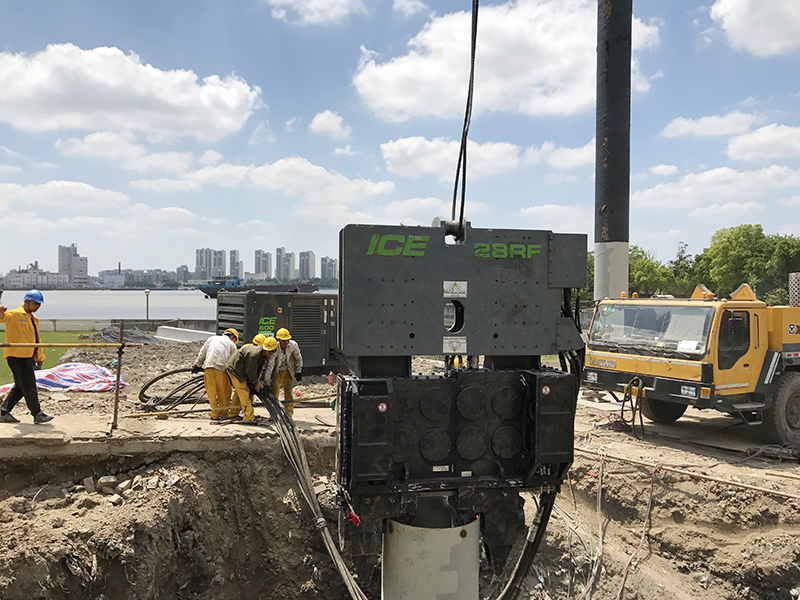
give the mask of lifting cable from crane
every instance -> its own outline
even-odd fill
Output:
[[[476,49],[479,0],[473,0],[472,7],[471,46],[470,71],[466,108],[460,148],[456,171],[452,208],[452,220],[456,221],[458,188],[461,183],[461,203],[459,212],[458,227],[455,237],[458,240],[463,240],[465,231],[465,221],[464,217],[466,188],[467,160],[467,139],[472,113],[474,82],[474,73]]]

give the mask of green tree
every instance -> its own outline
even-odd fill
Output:
[[[675,258],[666,265],[672,273],[673,283],[668,292],[676,297],[689,297],[697,284],[694,280],[695,276],[695,259],[692,255],[688,253],[688,246],[684,241],[679,242]]]
[[[800,239],[790,236],[772,235],[767,238],[768,247],[764,278],[767,284],[765,291],[764,299],[772,298],[772,304],[788,304],[788,274],[794,272],[800,272]]]
[[[719,229],[711,238],[711,244],[703,253],[708,262],[709,272],[713,285],[710,289],[719,297],[728,296],[743,283],[748,283],[758,294],[766,267],[766,257],[769,246],[761,225],[744,224],[735,227]]]
[[[594,251],[588,251],[587,254],[587,278],[586,285],[583,289],[587,290],[591,293],[589,295],[591,298],[594,288],[594,278],[595,256]]]
[[[674,278],[670,269],[653,258],[652,255],[634,245],[629,248],[629,286],[632,292],[637,292],[641,297],[650,296],[655,294],[664,293],[669,289]]]

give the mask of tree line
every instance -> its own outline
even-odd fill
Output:
[[[728,296],[743,283],[750,284],[758,298],[772,305],[788,305],[788,273],[800,272],[800,237],[765,234],[760,224],[745,224],[734,227],[721,229],[712,235],[710,246],[694,257],[688,251],[687,243],[679,242],[675,257],[666,263],[659,262],[652,254],[635,245],[629,248],[629,289],[643,297],[659,294],[670,294],[676,297],[689,297],[697,284],[704,284],[719,298]],[[594,278],[594,252],[589,252],[587,288],[592,289]]]

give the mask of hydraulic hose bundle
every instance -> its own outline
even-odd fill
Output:
[[[258,395],[264,406],[269,412],[278,432],[284,452],[295,473],[303,497],[313,516],[314,524],[322,537],[326,547],[350,594],[354,600],[367,600],[367,596],[363,592],[348,569],[333,539],[326,520],[323,515],[313,487],[312,476],[305,453],[293,420],[270,390],[263,390]]]

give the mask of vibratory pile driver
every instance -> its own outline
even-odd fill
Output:
[[[541,540],[555,497],[573,460],[573,432],[583,345],[570,291],[585,286],[587,236],[527,230],[465,228],[458,240],[448,234],[447,221],[435,221],[432,227],[349,225],[340,232],[340,349],[347,358],[349,373],[338,377],[337,398],[338,435],[337,474],[343,508],[340,512],[340,545],[353,561],[361,586],[369,590],[381,566],[384,598],[412,598],[421,586],[446,586],[439,591],[477,587],[478,537],[495,574],[503,573],[512,546],[525,526],[520,491],[538,493],[538,512],[523,553],[529,562]],[[442,375],[413,374],[412,356],[444,357]],[[409,574],[415,552],[431,543],[424,562],[430,568],[440,554],[444,563],[432,566],[435,575],[428,582],[418,562]],[[542,366],[544,355],[559,355],[562,371]],[[450,541],[432,542],[424,533],[454,534]],[[439,554],[430,548],[443,542],[448,550]],[[460,572],[459,560],[468,565]]]

